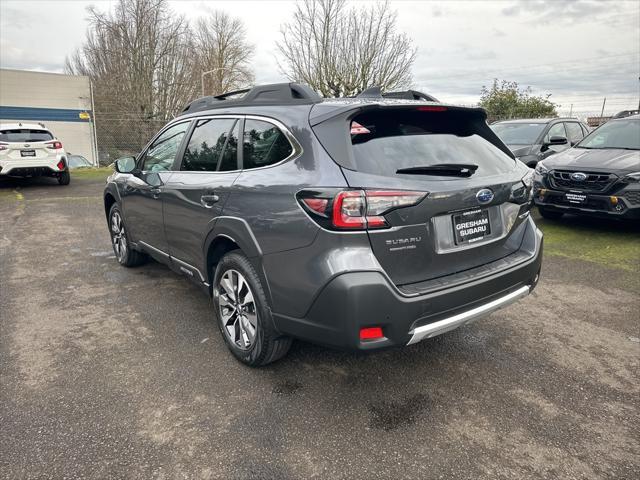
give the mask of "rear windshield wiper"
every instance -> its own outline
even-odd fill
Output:
[[[437,176],[446,176],[469,177],[474,174],[478,167],[478,165],[472,164],[461,164],[456,163],[452,164],[438,164],[423,166],[418,166],[403,168],[396,171],[397,174],[432,175]]]

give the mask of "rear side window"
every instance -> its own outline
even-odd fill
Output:
[[[53,135],[49,132],[45,130],[23,129],[13,129],[9,130],[4,130],[0,131],[0,142],[17,142],[21,143],[26,142],[39,142],[53,140]]]
[[[491,143],[474,131],[473,126],[462,118],[438,112],[422,112],[414,110],[401,110],[393,112],[380,112],[366,113],[355,117],[351,124],[351,141],[356,169],[361,172],[389,176],[397,175],[397,170],[415,167],[424,167],[442,164],[473,164],[479,166],[474,176],[499,174],[514,169],[515,161]]]
[[[192,134],[184,154],[181,166],[181,171],[216,171],[222,154],[227,145],[227,141],[229,134],[236,122],[236,119],[207,119],[198,121],[198,122]],[[234,170],[235,168],[235,154],[234,156]]]
[[[256,120],[248,119],[245,122],[243,141],[243,169],[249,169],[267,166],[280,162],[290,156],[293,151],[292,146],[282,131],[276,126],[268,122]]]

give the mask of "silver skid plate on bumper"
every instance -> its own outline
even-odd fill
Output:
[[[430,338],[441,334],[472,322],[514,302],[528,295],[531,289],[530,286],[523,286],[517,290],[483,305],[447,318],[416,328],[410,332],[412,336],[407,345],[416,343],[426,338]]]

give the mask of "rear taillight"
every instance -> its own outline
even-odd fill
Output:
[[[326,189],[326,190],[300,191],[297,196],[300,203],[313,219],[323,227],[335,230],[356,230],[390,228],[384,215],[394,210],[418,204],[429,193],[410,191],[364,190],[347,190]]]
[[[56,150],[58,149],[62,149],[62,143],[59,141],[54,141],[50,142],[47,142],[47,148]]]
[[[8,144],[4,143],[0,143],[0,150],[7,150],[8,148]]]

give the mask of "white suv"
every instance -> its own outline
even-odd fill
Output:
[[[61,185],[69,185],[70,177],[66,153],[63,148],[62,143],[47,129],[41,124],[15,123],[17,124],[0,124],[0,178],[7,177],[28,177],[45,176],[56,177]]]

